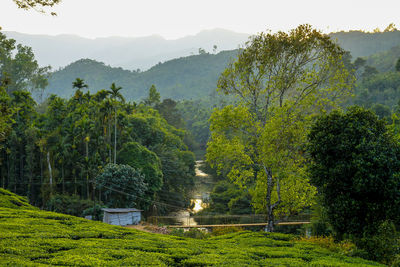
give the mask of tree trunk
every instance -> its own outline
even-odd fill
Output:
[[[65,179],[64,168],[64,164],[63,162],[61,166],[62,180],[62,194],[65,194]]]
[[[266,198],[267,210],[267,224],[265,228],[266,233],[267,232],[273,232],[274,230],[275,219],[274,216],[274,209],[281,203],[280,190],[280,186],[279,179],[276,180],[278,200],[274,204],[270,203],[272,202],[272,192],[274,185],[273,179],[272,172],[269,170],[264,166],[263,166],[265,172],[267,176],[267,194]]]
[[[266,198],[267,212],[267,225],[265,229],[266,232],[273,232],[274,223],[273,212],[271,204],[272,190],[273,184],[272,175],[270,171],[269,172],[265,166],[264,165],[264,169],[267,176],[267,194]]]
[[[39,156],[40,154],[39,162],[40,160],[40,183],[42,186],[43,182],[43,161],[42,157],[43,155],[41,151],[40,152]]]
[[[2,183],[2,188],[5,188],[5,183],[6,175],[5,175],[3,166],[2,164],[0,168],[1,168]]]
[[[76,170],[74,167],[72,172],[74,177],[74,194],[77,195],[77,183],[76,174]]]
[[[96,218],[96,214],[95,210],[96,204],[95,187],[95,185],[96,187],[95,182],[92,183],[93,189],[92,187],[93,193],[92,191],[93,201],[93,213],[92,217],[93,216],[92,220],[95,220]]]
[[[115,118],[114,133],[115,131],[114,136],[114,164],[116,164],[116,153],[117,137],[117,118],[116,109],[114,109]]]
[[[90,197],[89,180],[89,153],[88,144],[89,140],[90,139],[86,140],[86,187],[87,199],[91,198]]]
[[[26,190],[25,186],[24,185],[24,180],[25,182],[24,175],[24,152],[25,152],[21,143],[20,152],[20,167],[19,165],[20,170],[19,174],[19,178],[18,182],[22,183],[21,187],[20,185],[20,190]],[[15,192],[17,192],[16,190]]]
[[[52,193],[53,181],[52,170],[50,160],[50,154],[48,150],[47,155],[47,159],[49,174],[49,178],[50,190]]]
[[[108,135],[109,151],[109,163],[112,163],[112,148],[111,133],[111,119],[109,119],[108,126]]]

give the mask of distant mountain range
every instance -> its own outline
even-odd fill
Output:
[[[166,40],[159,36],[152,36],[140,38],[127,38],[115,37],[92,39],[88,39],[75,36],[63,35],[57,36],[29,35],[12,32],[6,32],[7,36],[33,48],[36,57],[41,65],[49,64],[58,68],[49,79],[49,85],[45,93],[46,95],[54,93],[64,97],[69,97],[73,94],[72,83],[77,77],[84,79],[92,93],[108,87],[113,81],[124,88],[123,93],[127,99],[137,101],[146,97],[150,86],[154,83],[163,98],[184,99],[195,99],[215,93],[216,83],[220,74],[237,54],[237,47],[248,40],[249,35],[220,29],[201,32],[194,36],[190,36],[175,40]],[[394,69],[394,64],[400,56],[400,31],[377,33],[368,33],[357,31],[331,33],[330,36],[345,49],[350,51],[353,58],[364,57],[368,65],[376,67],[380,71],[389,71]],[[213,51],[213,45],[217,45],[217,50]],[[204,49],[199,55],[199,48]],[[138,68],[146,71],[137,71]]]
[[[56,36],[23,34],[16,32],[4,32],[8,37],[12,38],[25,45],[32,47],[39,64],[43,66],[50,65],[55,70],[83,58],[87,58],[102,62],[113,67],[121,67],[128,70],[146,70],[159,63],[176,58],[198,54],[200,47],[208,52],[213,52],[213,46],[217,45],[217,52],[236,49],[247,41],[250,34],[234,32],[222,29],[204,30],[193,36],[188,36],[174,40],[168,40],[156,35],[138,38],[114,37],[90,39],[72,35],[60,35]],[[359,31],[333,33],[329,35],[335,40],[346,50],[351,51],[354,58],[369,56],[376,53],[385,51],[400,44],[400,31],[376,33],[367,33]]]
[[[136,38],[114,37],[90,39],[72,35],[60,35],[56,36],[23,34],[16,32],[4,32],[7,37],[15,39],[19,43],[32,47],[36,58],[41,66],[49,65],[56,69],[63,67],[73,62],[83,58],[89,58],[94,60],[103,62],[114,67],[120,67],[130,70],[146,70],[160,62],[184,56],[188,56],[199,53],[199,47],[208,52],[213,52],[213,45],[217,46],[217,51],[230,50],[238,48],[238,46],[245,43],[250,35],[221,29],[215,29],[213,30],[205,30],[193,36],[188,36],[174,40],[168,40],[156,35],[145,37]]]

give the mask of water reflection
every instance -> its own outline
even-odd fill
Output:
[[[200,160],[196,162],[195,168],[196,176],[195,185],[195,189],[193,193],[191,201],[191,205],[192,209],[190,210],[183,210],[175,212],[170,213],[169,216],[165,216],[164,219],[174,220],[172,224],[177,224],[186,226],[189,225],[198,225],[194,219],[191,215],[200,211],[207,207],[208,203],[209,196],[211,189],[211,184],[209,180],[211,179],[208,174],[203,172],[200,167],[204,162]]]

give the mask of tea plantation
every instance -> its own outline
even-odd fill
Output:
[[[281,234],[256,233],[245,231],[204,239],[196,239],[147,233],[120,227],[108,225],[79,218],[51,212],[41,211],[29,205],[25,199],[0,188],[0,266],[40,266],[51,265],[74,266],[126,266],[130,265],[175,266],[217,266],[221,265],[232,266],[382,266],[377,263],[363,260],[359,258],[348,257],[306,241],[293,240],[293,236]]]

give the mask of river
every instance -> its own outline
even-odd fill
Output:
[[[206,173],[204,173],[200,168],[205,162],[201,160],[196,161],[195,170],[196,173],[194,190],[192,194],[191,203],[193,208],[190,210],[183,210],[175,212],[170,213],[168,216],[174,217],[176,224],[180,224],[185,226],[190,225],[197,225],[194,219],[191,215],[200,211],[207,207],[210,194],[213,184],[212,177]]]

